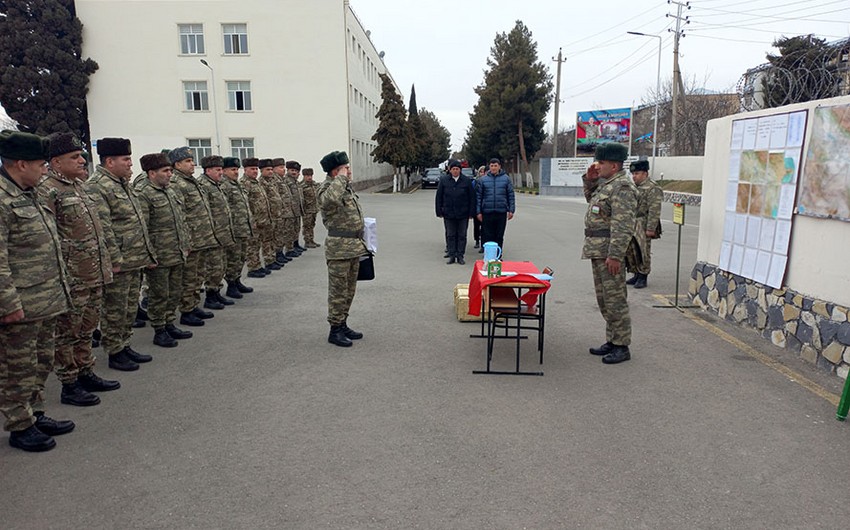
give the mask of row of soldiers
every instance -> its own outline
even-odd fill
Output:
[[[193,334],[174,325],[179,311],[181,324],[200,327],[214,314],[200,307],[201,291],[206,288],[205,308],[220,309],[253,290],[240,281],[246,261],[252,277],[262,277],[284,266],[307,248],[298,245],[299,218],[304,217],[306,247],[316,247],[312,234],[316,212],[316,187],[309,175],[299,184],[299,164],[278,159],[204,157],[201,162],[204,174],[196,179],[193,153],[187,146],[141,157],[142,173],[133,180],[130,140],[122,138],[103,138],[96,143],[100,162],[90,179],[82,143],[72,134],[55,134],[48,139],[25,133],[3,131],[0,136],[0,360],[7,368],[0,371],[0,407],[6,418],[5,429],[11,432],[10,445],[28,451],[46,451],[56,446],[52,437],[72,431],[74,422],[54,420],[44,414],[44,384],[54,365],[62,386],[61,403],[82,406],[98,405],[100,398],[94,393],[119,389],[121,384],[95,375],[91,341],[93,332],[100,323],[103,347],[114,370],[132,371],[153,358],[129,346],[143,275],[149,297],[148,314],[154,329],[154,344],[170,348]],[[292,210],[283,210],[283,195],[291,199]],[[227,280],[227,298],[219,293],[222,279]]]

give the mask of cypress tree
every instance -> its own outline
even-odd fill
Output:
[[[379,163],[389,163],[394,167],[394,175],[398,175],[398,168],[411,160],[413,151],[407,131],[406,111],[402,100],[389,77],[385,74],[381,74],[382,88],[381,92],[382,103],[376,116],[379,120],[378,128],[372,138],[377,144],[371,154],[374,160]]]

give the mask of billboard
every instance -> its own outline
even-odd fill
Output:
[[[576,152],[575,156],[580,157],[585,156],[592,157],[595,153],[596,146],[602,143],[613,142],[620,143],[629,148],[631,135],[631,108],[614,109],[578,112],[577,117],[576,140]]]

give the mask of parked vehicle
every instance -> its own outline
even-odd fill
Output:
[[[428,187],[432,187],[437,188],[441,177],[445,175],[445,172],[438,168],[430,168],[425,171],[422,177],[421,182],[421,188],[423,189]]]

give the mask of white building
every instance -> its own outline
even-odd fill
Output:
[[[357,180],[372,179],[392,174],[392,166],[374,163],[369,154],[376,145],[371,138],[379,124],[375,116],[381,104],[381,73],[387,73],[381,57],[346,0],[76,0],[77,14],[83,25],[83,55],[97,60],[100,69],[91,77],[88,108],[92,139],[111,136],[131,138],[135,160],[144,154],[184,145],[194,146],[198,158],[215,152],[227,156],[292,159],[314,169],[321,181],[320,158],[333,149],[348,151]]]

